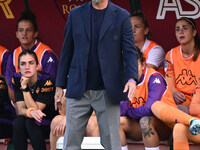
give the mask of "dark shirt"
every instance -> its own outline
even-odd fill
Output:
[[[13,120],[15,119],[16,115],[15,109],[11,103],[11,100],[9,99],[8,92],[8,87],[6,83],[5,78],[2,76],[0,76],[0,123],[3,123],[12,124]]]
[[[91,21],[91,36],[90,49],[88,59],[88,64],[87,77],[87,81],[86,90],[99,90],[104,89],[104,85],[102,77],[100,65],[99,60],[98,49],[99,51],[98,47],[99,33],[100,33],[101,27],[104,17],[106,9],[102,10],[100,10],[94,9],[92,6]]]
[[[54,104],[55,85],[55,82],[53,78],[53,77],[46,73],[42,72],[38,72],[38,76],[37,81],[32,87],[29,87],[29,91],[31,94],[31,95],[35,102],[38,102],[46,104],[46,106],[44,110],[42,112],[46,114],[46,117],[43,118],[46,120],[52,120],[55,115],[57,115],[57,112],[55,111]],[[13,85],[15,96],[15,100],[16,102],[20,101],[24,101],[23,93],[22,93],[21,89],[21,85],[20,81],[21,77],[21,73],[14,73],[13,78]]]

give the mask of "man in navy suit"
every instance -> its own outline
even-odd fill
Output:
[[[94,110],[96,114],[99,126],[101,139],[101,143],[106,150],[120,150],[121,148],[119,129],[120,123],[120,101],[131,99],[134,97],[136,89],[136,85],[138,74],[138,55],[134,43],[133,33],[129,13],[125,10],[115,5],[109,0],[91,0],[93,1],[74,8],[70,11],[67,22],[65,32],[65,38],[61,54],[59,66],[57,74],[56,85],[55,104],[56,109],[63,95],[63,88],[67,88],[66,95],[67,99],[66,106],[66,122],[67,122],[64,141],[64,150],[80,150],[86,127],[89,118]]]

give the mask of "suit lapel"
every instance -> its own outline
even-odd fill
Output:
[[[102,26],[100,30],[99,38],[99,42],[101,40],[103,36],[106,32],[108,28],[112,22],[116,15],[114,8],[113,9],[112,4],[109,0],[108,6],[105,13],[104,20],[102,24]]]
[[[85,6],[86,8],[85,10],[84,6],[81,12],[82,17],[84,25],[84,27],[88,36],[89,40],[91,36],[90,32],[91,24],[91,2],[87,2],[89,3]]]

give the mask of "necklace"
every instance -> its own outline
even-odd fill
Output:
[[[36,85],[37,81],[33,86],[29,87],[32,94],[34,94],[36,87]]]

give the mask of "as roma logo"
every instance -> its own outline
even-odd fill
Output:
[[[88,2],[91,0],[54,0],[57,8],[58,8],[58,10],[65,20],[67,20],[68,16],[69,13],[72,8],[83,4]]]
[[[9,6],[9,5],[11,2],[11,0],[0,0],[0,6],[2,9],[7,19],[14,19],[14,16]]]

